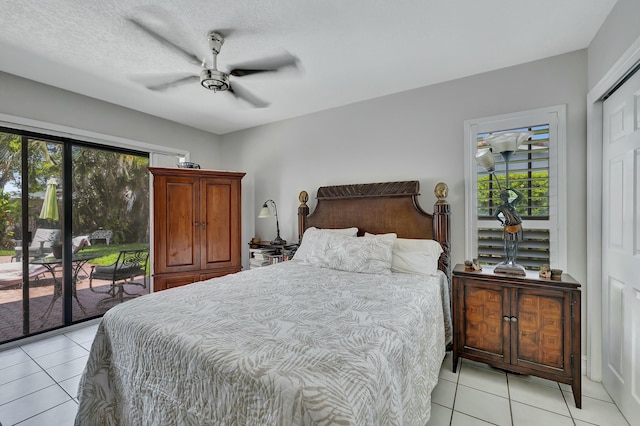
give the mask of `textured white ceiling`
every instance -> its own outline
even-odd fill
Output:
[[[316,1],[294,0],[161,0],[150,3],[137,0],[0,0],[0,70],[215,133],[221,134],[262,124],[568,52],[587,47],[617,0],[334,0]],[[199,68],[131,23],[127,18],[136,18],[203,57],[207,56],[206,34],[213,29],[233,29],[218,58],[219,69],[226,70],[226,66],[288,51],[296,55],[302,63],[302,71],[243,77],[234,81],[271,104],[268,108],[255,109],[225,93],[213,93],[201,87],[197,81],[162,92],[151,91],[139,82],[158,74],[199,73]]]

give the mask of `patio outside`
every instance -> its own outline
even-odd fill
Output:
[[[148,244],[127,244],[107,246],[103,244],[97,244],[80,252],[88,253],[93,252],[101,256],[83,265],[78,273],[76,282],[77,300],[72,297],[73,320],[102,316],[107,310],[122,302],[118,297],[113,297],[107,293],[112,286],[112,281],[103,279],[93,279],[90,290],[89,282],[92,266],[113,264],[120,250],[144,249],[148,251]],[[30,325],[30,333],[35,333],[56,327],[60,324],[62,316],[62,305],[63,299],[59,298],[52,304],[54,293],[54,279],[49,271],[40,274],[33,280],[29,281]],[[0,342],[22,337],[22,327],[23,295],[22,284],[0,287]],[[124,301],[137,296],[149,293],[148,269],[147,276],[141,275],[130,281],[136,284],[124,284],[125,290],[133,296],[125,295]],[[6,263],[12,260],[9,254],[0,255],[0,263]],[[57,266],[55,272],[57,277],[61,276],[61,267]],[[46,316],[44,314],[51,306],[51,310]]]
[[[115,264],[122,250],[149,250],[149,197],[148,158],[142,155],[104,150],[74,144],[33,139],[20,135],[0,132],[0,343],[59,327],[64,325],[63,280],[71,281],[75,288],[71,300],[72,323],[101,316],[110,308],[133,297],[149,292],[148,270],[132,270],[130,265]],[[62,241],[65,209],[71,210],[73,243],[67,241],[73,252],[70,271],[63,271]],[[72,151],[72,178],[70,182],[63,182],[64,149]],[[22,196],[24,183],[28,184],[28,223],[23,225]],[[106,278],[114,269],[120,272],[129,270],[136,276],[115,280]],[[71,186],[71,202],[64,202],[65,184]],[[94,267],[98,267],[99,277],[90,279]],[[27,177],[23,176],[23,161],[28,162]],[[29,272],[27,279],[23,278],[24,261]],[[25,143],[29,154],[23,159]],[[25,293],[28,303],[25,310]]]

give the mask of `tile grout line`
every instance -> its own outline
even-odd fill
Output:
[[[62,386],[60,384],[50,373],[29,354],[25,351],[23,350],[28,357],[49,377],[53,380],[56,386],[57,386],[73,400],[74,400],[74,397],[67,392],[65,388]],[[86,350],[85,348],[78,344],[74,341],[65,336],[67,338],[73,342],[75,344]],[[55,367],[63,364],[65,363],[63,363],[51,367]],[[61,352],[59,351],[54,351],[57,352]],[[73,358],[76,359],[78,358]],[[49,410],[44,410],[47,411]]]
[[[27,418],[21,420],[17,423],[15,423],[10,426],[15,426],[25,422],[26,421],[44,413],[60,406],[69,402],[70,401],[65,401],[61,403],[47,409],[39,413],[33,415]],[[73,398],[70,400],[73,401]],[[2,426],[1,422],[0,426]]]
[[[20,397],[2,404],[3,405],[5,405],[19,400],[28,396],[32,395],[37,392],[56,386],[60,388],[68,395],[68,393],[54,380],[55,383],[51,385],[45,387],[21,396]],[[22,422],[30,418],[34,417],[60,405],[62,404],[58,404],[55,406],[47,409],[22,420],[19,422]],[[2,422],[0,419],[0,426],[2,426]],[[64,403],[68,402],[68,400],[63,402]],[[70,397],[71,401],[72,400],[74,399]],[[19,423],[14,423],[17,424]]]
[[[449,426],[451,426],[453,421],[453,417],[455,410],[455,404],[457,396],[460,374],[461,365],[461,361],[459,358],[458,363],[460,366],[460,368],[457,368],[459,366],[456,366],[456,368],[458,372],[456,377],[455,388],[454,396],[452,405],[451,414],[449,421]],[[453,368],[453,360],[451,363]]]
[[[36,413],[31,416],[21,420],[14,425],[18,425],[32,418],[58,407],[71,401],[75,402],[77,405],[77,400],[54,378],[38,361],[20,346],[18,348],[32,361],[37,365],[39,369],[47,375],[54,383],[54,384],[22,396],[13,401],[23,398],[34,393],[53,386],[56,386],[69,396],[69,400],[63,402],[38,413]],[[85,348],[81,344],[65,334],[63,334],[65,338],[69,339],[71,341],[77,346],[85,350],[88,355],[89,351]],[[65,348],[41,356],[46,356],[54,353],[63,351],[69,348]],[[64,363],[51,366],[50,368],[65,364]],[[74,358],[69,361],[71,361],[78,358]],[[3,424],[0,421],[0,426]],[[28,377],[28,375],[22,377]]]
[[[53,384],[29,393],[6,403],[13,402],[25,397],[33,394],[40,391],[51,387],[56,386],[64,392],[70,399],[59,404],[53,406],[43,411],[36,413],[31,416],[21,420],[14,425],[18,425],[32,418],[42,414],[57,407],[70,401],[77,402],[73,396],[69,394],[65,388],[40,364],[36,359],[23,349],[23,346],[17,347],[31,360],[37,365],[39,369],[47,375],[55,383]],[[62,335],[66,338],[73,342],[75,345],[80,347],[86,351],[86,349],[80,344],[65,334]],[[66,349],[61,349],[42,356],[46,356],[58,352],[64,351]],[[56,367],[65,363],[61,363],[51,367]],[[22,377],[27,377],[31,375],[29,375]],[[0,426],[2,425],[0,420]]]
[[[512,401],[510,393],[509,378],[509,374],[505,374],[505,378],[507,389],[507,394],[509,403],[509,407],[511,423],[512,426],[514,425],[514,421],[513,410]]]
[[[450,425],[452,424],[453,419],[453,415],[456,411],[466,416],[476,419],[493,426],[499,426],[494,423],[490,422],[485,419],[480,418],[460,411],[455,410],[455,401],[457,396],[458,388],[459,386],[463,386],[467,387],[471,389],[478,390],[472,387],[467,386],[459,383],[463,367],[463,359],[460,357],[458,361],[459,365],[456,383],[456,391],[454,397],[454,401],[451,418]],[[492,395],[500,397],[499,395],[496,395],[489,392],[485,392]],[[512,424],[513,426],[513,421]]]

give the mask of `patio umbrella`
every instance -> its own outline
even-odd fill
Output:
[[[59,219],[57,200],[56,195],[57,179],[52,177],[47,181],[47,185],[44,200],[41,211],[39,217],[41,219],[49,219],[55,221]]]

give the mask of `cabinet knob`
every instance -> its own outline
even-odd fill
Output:
[[[199,226],[200,225],[199,222],[195,222],[194,224],[195,226]]]
[[[510,318],[511,322],[517,322],[517,318],[516,317],[512,317]]]
[[[503,316],[503,320],[506,321],[510,321],[510,318],[507,316]]]

